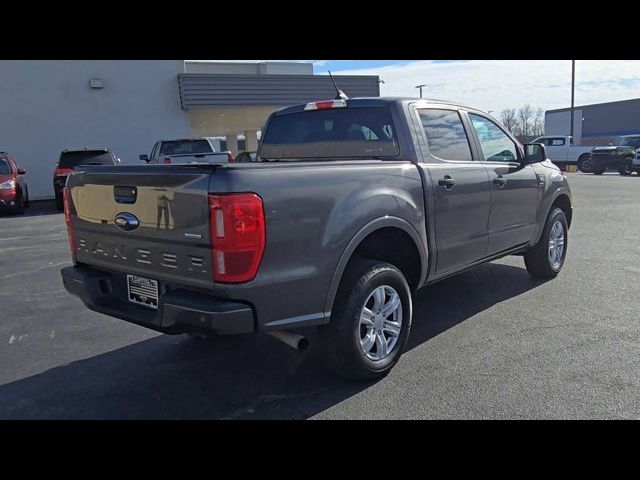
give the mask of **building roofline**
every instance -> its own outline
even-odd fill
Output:
[[[629,99],[610,102],[606,102],[600,103],[575,106],[574,109],[580,109],[598,106],[604,106],[625,103],[640,102],[640,98],[636,98],[634,99]],[[572,109],[569,107],[564,108],[547,110],[546,109],[545,113],[553,113],[569,111]]]

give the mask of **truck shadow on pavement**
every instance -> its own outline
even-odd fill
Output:
[[[323,411],[368,388],[372,384],[354,384],[335,377],[320,364],[317,350],[312,347],[306,352],[300,353],[265,335],[222,337],[211,342],[190,339],[185,336],[167,336],[161,335],[113,351],[51,369],[40,374],[0,386],[0,418],[51,419],[304,419]],[[524,268],[490,263],[426,288],[415,294],[414,320],[408,349],[413,349],[455,325],[496,304],[539,286],[542,282],[532,279]],[[402,360],[395,369],[402,370]]]

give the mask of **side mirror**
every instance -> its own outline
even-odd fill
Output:
[[[141,154],[143,155],[139,155],[139,159],[148,163],[149,161],[149,156],[145,154]]]
[[[121,159],[120,158],[116,158],[116,162],[117,164],[121,163]]]
[[[27,172],[25,168],[23,167],[18,167],[17,171],[18,175],[25,175]]]
[[[524,144],[525,152],[525,164],[530,164],[543,162],[547,159],[545,147],[543,144]]]

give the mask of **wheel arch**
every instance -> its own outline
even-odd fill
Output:
[[[554,207],[560,208],[565,214],[567,221],[567,226],[570,227],[572,220],[572,207],[571,200],[568,194],[564,192],[561,192],[554,198],[549,209],[549,213]]]
[[[340,283],[351,259],[355,257],[376,239],[380,239],[384,236],[386,242],[390,239],[395,239],[400,242],[403,247],[409,247],[409,251],[399,249],[389,255],[384,255],[378,259],[392,262],[393,257],[406,257],[407,259],[415,258],[418,264],[414,265],[408,260],[410,272],[406,273],[407,265],[396,265],[404,274],[409,276],[408,280],[413,289],[423,284],[427,273],[427,252],[419,234],[410,223],[399,217],[387,216],[373,220],[359,230],[348,243],[342,254],[333,274],[325,301],[324,308],[325,317],[329,319]]]

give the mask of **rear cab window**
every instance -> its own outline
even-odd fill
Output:
[[[115,162],[110,152],[102,150],[84,150],[82,151],[72,151],[62,152],[59,163],[59,168],[74,168],[83,165],[115,165]]]
[[[272,161],[291,161],[309,159],[369,159],[396,158],[400,152],[390,108],[386,107],[345,107],[289,113],[272,116],[261,142],[259,156],[261,160]]]
[[[162,142],[160,150],[160,155],[193,155],[213,153],[213,149],[207,140],[177,140],[175,141],[166,141]]]

